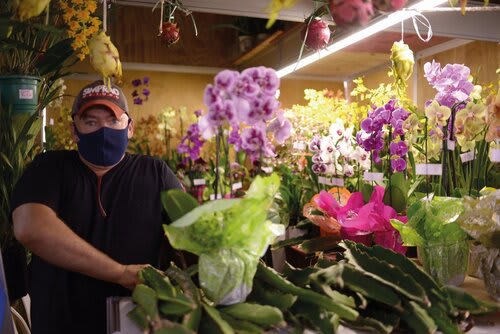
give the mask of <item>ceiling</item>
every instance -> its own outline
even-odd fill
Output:
[[[270,0],[182,0],[183,7],[191,11],[198,30],[196,37],[191,17],[185,15],[181,10],[176,12],[175,20],[181,29],[181,39],[179,43],[169,47],[161,43],[157,38],[160,16],[158,8],[152,14],[151,9],[157,1],[152,0],[122,1],[114,0],[112,7],[117,7],[109,29],[113,40],[120,51],[125,67],[133,68],[139,64],[154,64],[150,69],[184,72],[215,73],[221,68],[231,68],[240,69],[252,66],[263,65],[278,69],[297,61],[302,44],[300,34],[304,20],[314,10],[314,0],[298,0],[294,8],[281,11],[278,22],[269,32],[262,28],[267,18],[266,8]],[[482,40],[500,42],[500,11],[488,12],[469,12],[464,16],[455,12],[429,12],[423,13],[432,25],[434,36],[429,42],[422,42],[415,33],[415,30],[409,19],[404,26],[404,40],[417,55],[432,52],[427,50],[440,50],[472,40]],[[387,66],[392,43],[402,37],[401,25],[398,25],[337,52],[295,72],[291,77],[321,80],[339,81]],[[250,22],[254,27],[254,39],[258,32],[260,38],[245,52],[240,51],[239,31],[233,27]],[[332,43],[362,28],[353,27],[346,29],[337,29],[332,38]],[[496,6],[500,5],[500,0],[490,0],[490,5]],[[306,51],[303,56],[312,51]]]

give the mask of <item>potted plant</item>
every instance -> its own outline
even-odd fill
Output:
[[[485,284],[486,289],[491,297],[500,302],[500,198],[500,191],[491,188],[482,190],[480,198],[473,198],[468,196],[464,197],[464,211],[457,220],[458,224],[475,240],[480,242],[481,248],[478,266]]]
[[[0,240],[9,290],[9,296],[13,301],[26,294],[26,287],[22,279],[26,269],[26,253],[23,247],[15,241],[10,220],[10,212],[9,201],[15,184],[36,150],[35,140],[41,129],[41,121],[40,114],[50,101],[58,97],[60,88],[55,84],[57,80],[69,74],[66,69],[78,60],[69,60],[75,54],[71,46],[72,39],[66,37],[63,30],[47,23],[41,23],[41,18],[35,17],[29,19],[25,17],[25,21],[18,21],[19,14],[12,8],[2,8],[0,14],[0,81],[0,217]]]

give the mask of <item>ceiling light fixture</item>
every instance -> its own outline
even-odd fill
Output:
[[[368,25],[361,30],[343,38],[333,43],[324,49],[309,55],[303,58],[298,62],[289,65],[277,71],[277,75],[281,78],[297,70],[313,63],[323,58],[375,34],[386,29],[411,17],[416,13],[414,11],[433,8],[449,1],[447,0],[423,0],[409,7],[408,10],[401,10],[390,14]]]

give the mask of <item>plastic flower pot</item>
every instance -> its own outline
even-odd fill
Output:
[[[25,114],[30,115],[36,112],[38,104],[38,84],[40,81],[40,77],[31,76],[14,75],[10,76],[0,76],[0,87],[1,103],[4,108],[8,108],[8,106],[12,105],[12,115],[18,115]]]
[[[428,244],[422,247],[418,248],[419,255],[423,264],[424,270],[440,283],[443,284],[458,286],[463,283],[467,272],[469,252],[469,243],[465,240],[448,243]]]

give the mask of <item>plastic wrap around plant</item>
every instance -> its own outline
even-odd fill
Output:
[[[268,211],[279,188],[280,181],[278,175],[274,174],[268,177],[257,177],[248,190],[245,198],[239,199],[226,199],[208,202],[192,210],[169,225],[164,225],[165,232],[171,244],[174,248],[188,251],[199,256],[199,273],[200,285],[208,297],[217,304],[228,305],[244,301],[250,292],[258,261],[274,238],[284,232],[284,226],[271,223],[267,218]]]

